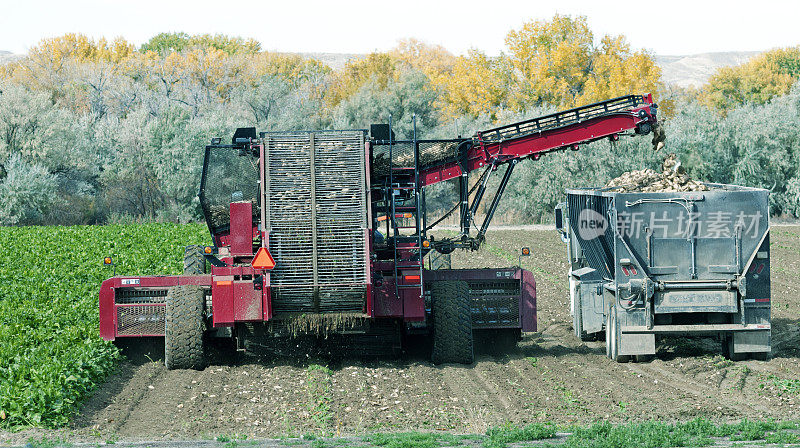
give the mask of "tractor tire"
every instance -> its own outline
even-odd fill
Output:
[[[185,248],[183,270],[183,275],[201,275],[206,273],[206,260],[203,251],[203,246],[195,245],[190,245]]]
[[[474,360],[474,344],[470,303],[469,286],[465,281],[440,281],[433,283],[431,288],[433,321],[433,339],[432,360],[434,364],[450,363],[471,364]]]
[[[205,297],[203,289],[195,285],[181,285],[170,288],[167,294],[166,303],[165,348],[165,364],[168,369],[203,369],[205,363],[203,339],[205,326],[203,316]]]

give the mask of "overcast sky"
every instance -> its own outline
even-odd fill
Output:
[[[800,1],[684,1],[680,0],[607,2],[596,0],[509,1],[504,0],[470,1],[405,0],[383,1],[325,1],[291,0],[273,1],[221,0],[143,0],[129,1],[107,0],[0,0],[0,49],[22,54],[42,39],[71,32],[82,33],[94,38],[121,36],[139,46],[158,32],[183,31],[191,34],[220,33],[258,39],[264,49],[291,52],[364,53],[392,48],[400,38],[414,37],[430,43],[440,44],[456,54],[463,54],[468,48],[478,48],[493,56],[503,50],[505,33],[529,20],[550,18],[556,13],[587,16],[596,38],[606,34],[625,34],[634,48],[644,48],[660,55],[677,55],[722,51],[753,51],[800,44]]]

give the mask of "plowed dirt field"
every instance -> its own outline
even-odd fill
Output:
[[[94,437],[118,437],[122,439],[205,438],[235,434],[262,437],[290,436],[313,432],[340,435],[392,430],[447,430],[465,433],[481,433],[491,426],[532,422],[585,423],[600,420],[626,422],[634,419],[687,420],[701,415],[713,420],[766,419],[800,419],[800,226],[781,226],[772,229],[773,355],[769,361],[729,362],[720,356],[720,343],[712,339],[670,339],[659,342],[658,355],[652,362],[617,364],[605,358],[604,342],[581,343],[572,333],[566,274],[565,247],[554,230],[500,230],[489,233],[486,247],[476,254],[454,252],[453,267],[502,267],[516,264],[519,247],[531,246],[533,255],[523,260],[523,266],[535,273],[537,282],[539,333],[526,335],[516,350],[504,354],[478,353],[475,364],[434,366],[423,353],[409,353],[398,359],[380,360],[343,359],[332,362],[298,353],[298,358],[274,357],[228,360],[218,355],[205,371],[167,371],[156,355],[149,359],[134,353],[83,407],[72,423],[71,433]]]

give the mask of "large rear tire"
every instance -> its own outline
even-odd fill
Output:
[[[450,363],[471,364],[474,360],[474,345],[470,304],[469,287],[465,281],[440,281],[433,283],[431,288],[433,319],[433,341],[432,360],[435,364]]]
[[[184,264],[183,275],[201,275],[206,273],[206,262],[203,250],[203,246],[195,245],[190,245],[185,248],[184,259]]]
[[[169,289],[166,300],[165,353],[165,364],[168,369],[203,369],[205,362],[203,341],[204,329],[203,310],[205,299],[204,289],[194,285],[181,285]]]

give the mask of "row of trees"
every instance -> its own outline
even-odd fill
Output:
[[[194,220],[201,218],[196,195],[204,143],[212,136],[229,136],[236,127],[251,126],[266,130],[364,127],[392,116],[398,135],[410,135],[411,115],[416,114],[419,135],[430,138],[463,135],[500,123],[635,92],[655,92],[667,127],[667,150],[678,152],[692,175],[702,180],[772,188],[773,213],[800,216],[800,151],[794,135],[800,111],[800,91],[790,89],[799,74],[797,48],[769,52],[745,66],[719,72],[703,90],[688,92],[670,91],[661,84],[659,70],[650,54],[630,48],[623,36],[604,36],[597,42],[584,17],[555,16],[552,20],[530,22],[506,35],[507,51],[495,58],[476,50],[456,57],[441,47],[406,39],[390,52],[369,54],[336,71],[318,61],[293,55],[263,51],[258,42],[235,37],[171,33],[158,35],[139,48],[121,39],[95,41],[76,34],[43,41],[23,58],[0,66],[0,225],[96,223],[125,219]],[[661,155],[652,153],[645,138],[616,143],[597,143],[579,152],[560,153],[521,165],[507,194],[505,219],[529,223],[548,218],[566,186],[601,184],[624,171],[657,166]],[[449,208],[446,194],[436,194],[433,205],[439,209]]]

